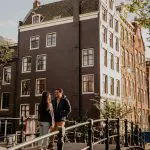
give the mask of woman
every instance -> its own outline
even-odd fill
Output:
[[[50,128],[53,126],[54,122],[54,116],[53,109],[51,101],[51,94],[48,92],[43,92],[42,94],[42,98],[41,102],[39,106],[39,114],[40,130],[40,136],[44,135],[48,133]],[[45,150],[48,144],[48,140],[43,140],[43,143],[40,142],[40,146],[45,148]]]

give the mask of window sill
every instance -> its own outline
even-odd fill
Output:
[[[30,48],[30,50],[36,50],[40,48],[38,47],[36,48]]]
[[[82,92],[83,95],[92,94],[94,94],[94,92]]]
[[[30,95],[22,95],[19,97],[30,97]]]
[[[23,72],[22,70],[22,74],[27,73],[31,73],[31,71],[27,71]]]
[[[47,70],[36,70],[36,72],[42,72]]]
[[[3,82],[2,85],[10,85],[12,83],[7,83]]]
[[[42,96],[42,94],[37,94],[34,96],[38,97]]]
[[[9,109],[1,109],[0,111],[9,111]]]
[[[51,45],[53,46],[46,46],[46,48],[52,48],[57,46],[55,45]]]
[[[82,68],[93,67],[95,66],[93,65],[89,65],[85,66],[82,66]]]

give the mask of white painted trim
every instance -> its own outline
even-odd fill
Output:
[[[20,32],[28,31],[47,27],[55,26],[63,24],[72,23],[73,21],[73,16],[69,17],[68,17],[52,20],[43,22],[37,23],[39,24],[34,24],[24,25],[19,27]],[[91,19],[98,18],[98,11],[90,13],[88,13],[80,15],[80,21],[87,20]]]
[[[33,23],[33,18],[37,16],[40,18],[38,18],[39,20],[38,24],[39,23],[42,22],[40,20],[41,14],[34,14],[32,17],[32,24],[37,24],[37,23]]]
[[[29,106],[29,114],[30,112],[30,104],[20,104],[20,117],[22,117],[21,114],[21,106]]]
[[[10,92],[2,92],[1,95],[1,105],[0,109],[1,107],[0,111],[9,111],[9,107],[8,109],[3,109],[2,106],[3,94],[5,93],[9,93],[10,95]],[[10,101],[10,100],[9,99],[9,101]]]
[[[23,59],[30,57],[32,61],[32,57],[30,56],[24,56],[26,57],[22,57],[22,73],[30,73],[32,71],[23,71]],[[31,64],[32,64],[32,63],[31,62]]]
[[[32,50],[39,49],[40,41],[40,35],[34,35],[30,37],[30,50]],[[38,47],[35,48],[31,48],[31,41],[32,37],[36,37],[34,38],[39,37],[39,41],[37,42],[39,42]]]
[[[46,56],[46,66],[47,64],[47,54],[39,54],[41,55],[37,55],[36,58],[36,72],[39,72],[46,71],[46,67],[44,70],[37,70],[37,58],[40,56]]]
[[[40,80],[45,79],[46,81],[46,78],[38,78],[36,79],[35,88],[35,95],[36,97],[41,96],[43,95],[41,94],[37,94],[37,80]]]
[[[11,84],[11,81],[10,82],[10,83],[6,83],[4,80],[4,69],[6,68],[10,68],[11,69],[11,73],[12,73],[12,66],[6,66],[8,67],[3,67],[3,74],[2,85],[10,85]],[[11,80],[12,80],[13,79],[9,79]],[[12,76],[13,75],[11,75],[11,76]]]
[[[35,108],[34,112],[35,116],[38,116],[38,114],[36,114],[36,107],[38,104],[38,107],[40,103],[35,103]]]
[[[53,47],[57,46],[55,45],[57,44],[50,46],[48,46],[47,43],[47,36],[49,35],[56,34],[56,44],[57,42],[57,36],[56,32],[50,32],[52,33],[47,33],[46,36],[46,48]]]
[[[21,90],[20,97],[30,97],[30,95],[22,95],[22,82],[25,81],[29,81],[27,80],[32,81],[29,79],[24,79],[26,80],[21,80]]]

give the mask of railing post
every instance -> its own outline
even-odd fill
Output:
[[[133,126],[133,122],[131,122],[131,146],[134,146],[134,135]]]
[[[125,142],[124,146],[127,147],[128,147],[128,121],[126,120],[124,121],[125,125]]]
[[[142,147],[142,136],[141,127],[139,130],[139,139],[140,147]]]
[[[59,132],[58,137],[57,146],[57,150],[63,150],[64,144],[64,139],[65,131],[65,127],[58,127]]]
[[[20,127],[21,133],[20,134],[21,138],[20,136],[20,141],[22,144],[23,140],[23,128],[24,122],[23,121],[23,117],[21,117]]]
[[[76,127],[74,130],[74,143],[76,143]],[[75,120],[74,125],[76,125],[76,121]]]
[[[120,150],[121,149],[120,146],[120,119],[118,117],[117,122],[117,127],[116,125],[117,129],[117,136],[118,134],[117,138],[116,145],[116,150]]]
[[[105,144],[105,150],[109,150],[109,119],[107,117],[105,129],[106,129],[106,134],[105,132],[106,136],[106,144],[105,142],[106,146]]]
[[[88,142],[89,150],[93,150],[93,120],[91,119],[90,118],[89,123],[90,123],[88,127]]]

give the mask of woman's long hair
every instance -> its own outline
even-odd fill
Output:
[[[45,91],[42,93],[42,98],[40,103],[39,110],[40,111],[46,110],[48,105],[47,101],[48,97],[50,94],[49,92]]]

